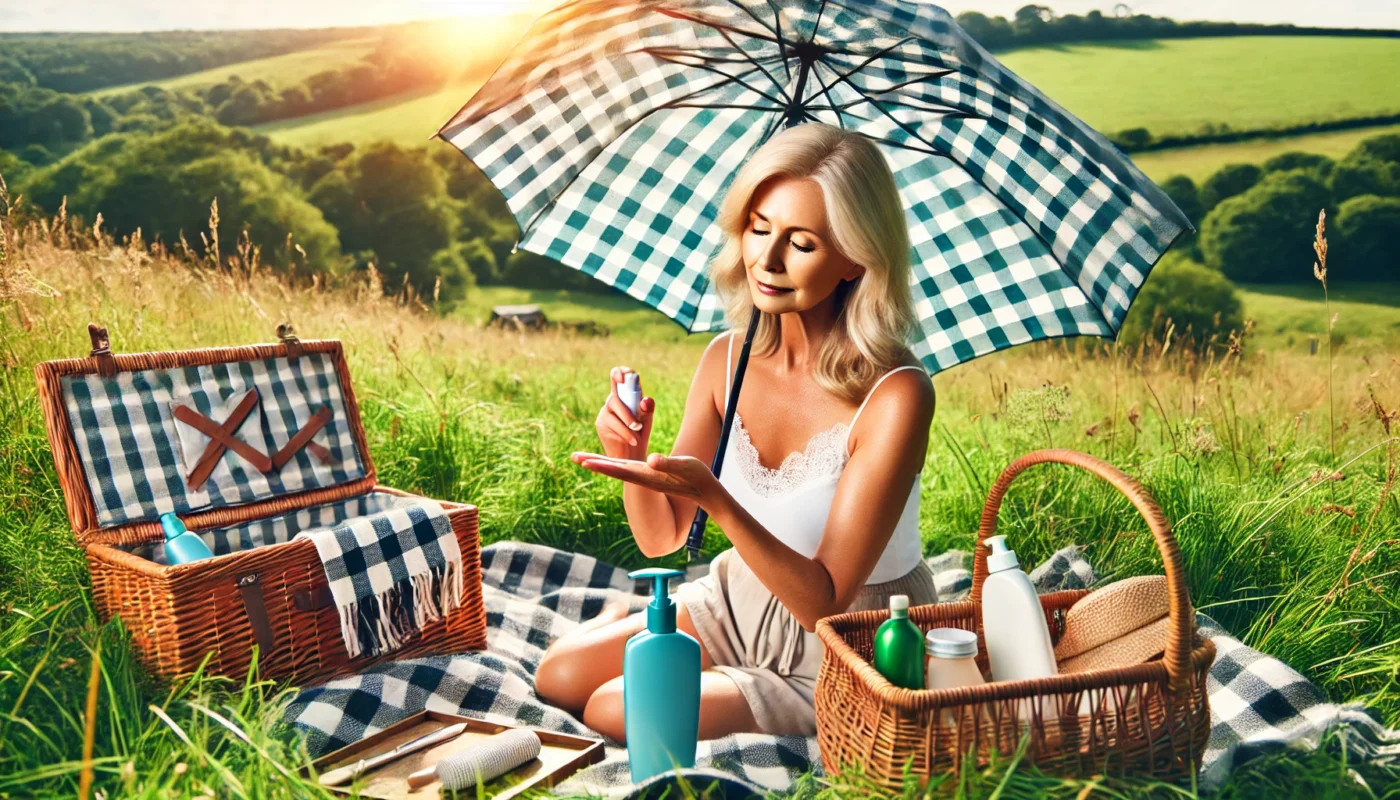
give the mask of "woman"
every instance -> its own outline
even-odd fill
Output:
[[[909,239],[898,189],[883,156],[868,139],[824,124],[808,123],[783,131],[758,150],[736,177],[719,212],[725,243],[711,267],[733,329],[744,331],[754,305],[762,311],[721,476],[716,479],[707,466],[718,443],[735,364],[733,331],[714,338],[702,356],[688,394],[682,425],[671,455],[646,454],[656,400],[645,397],[635,420],[616,392],[630,368],[611,370],[612,391],[596,422],[605,454],[575,453],[572,459],[587,469],[624,480],[624,505],[636,542],[647,557],[660,557],[682,548],[698,504],[734,545],[714,558],[708,577],[675,588],[678,627],[698,639],[703,657],[700,739],[740,732],[814,735],[813,689],[824,646],[813,632],[818,619],[849,610],[884,608],[892,594],[906,594],[914,605],[937,602],[932,573],[923,561],[919,525],[919,480],[935,403],[930,379],[905,342],[915,322],[908,282]],[[626,639],[645,627],[644,614],[613,608],[552,644],[535,673],[538,695],[581,716],[586,725],[619,741],[624,740],[621,670]]]

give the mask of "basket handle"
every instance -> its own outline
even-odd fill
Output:
[[[1178,693],[1187,690],[1191,673],[1189,662],[1193,638],[1194,620],[1178,544],[1159,505],[1136,480],[1110,464],[1087,454],[1071,450],[1050,449],[1032,452],[1015,461],[1004,470],[990,490],[980,521],[974,559],[971,599],[980,610],[983,585],[988,576],[987,560],[990,550],[984,541],[995,534],[999,510],[1009,486],[1018,475],[1030,467],[1044,463],[1059,463],[1081,468],[1103,479],[1129,499],[1148,524],[1163,560],[1168,585],[1169,623],[1164,659],[1171,689]]]

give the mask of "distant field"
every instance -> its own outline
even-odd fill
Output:
[[[480,324],[487,322],[492,305],[538,303],[549,320],[568,321],[594,320],[610,329],[613,338],[662,342],[703,341],[709,337],[693,337],[663,314],[619,292],[546,291],[501,287],[482,287],[452,314],[453,318]],[[1273,350],[1307,351],[1311,339],[1325,335],[1327,316],[1319,283],[1291,285],[1248,285],[1240,287],[1246,318],[1255,320],[1254,345]],[[1358,354],[1400,351],[1400,283],[1358,283],[1332,288],[1331,311],[1339,316],[1333,332],[1339,343]]]
[[[1327,316],[1324,306],[1321,286],[1314,282],[1307,284],[1276,286],[1250,285],[1241,287],[1246,317],[1255,319],[1255,340],[1271,350],[1306,350],[1311,339],[1325,340]],[[1338,317],[1333,331],[1336,341],[1348,349],[1360,353],[1394,353],[1400,350],[1400,283],[1359,283],[1331,288],[1331,311]],[[1338,262],[1333,270],[1344,268]]]
[[[1150,177],[1159,181],[1178,174],[1188,175],[1199,184],[1226,163],[1261,163],[1276,155],[1291,151],[1318,153],[1334,158],[1342,157],[1364,139],[1387,133],[1400,133],[1400,126],[1384,126],[1352,130],[1273,139],[1262,139],[1226,144],[1216,144],[1141,153],[1132,156],[1132,160]]]
[[[422,145],[457,111],[468,101],[487,76],[482,76],[436,90],[430,90],[391,97],[338,110],[265,124],[253,128],[282,144],[304,147],[314,147],[342,142],[362,143],[380,140],[392,140],[402,145],[415,146]]]
[[[321,47],[260,59],[241,62],[156,82],[152,84],[172,90],[180,89],[191,90],[207,87],[222,82],[232,75],[237,75],[248,83],[261,79],[276,88],[294,85],[319,72],[340,67],[357,61],[372,50],[380,41],[379,37],[367,36],[329,43]],[[128,84],[104,89],[93,93],[98,97],[126,92],[145,84]]]
[[[1057,46],[1017,50],[998,56],[1004,64],[1092,126],[1107,133],[1144,126],[1155,134],[1194,132],[1207,123],[1227,123],[1236,130],[1400,111],[1400,39],[1260,36],[1138,41]]]

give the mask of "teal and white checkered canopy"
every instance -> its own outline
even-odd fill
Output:
[[[911,235],[912,288],[922,333],[910,346],[932,373],[996,350],[1037,339],[1076,335],[1115,337],[1133,298],[1160,256],[1190,224],[1160,189],[1104,138],[988,55],[938,6],[902,0],[572,0],[540,18],[497,72],[437,134],[464,151],[503,193],[523,232],[519,246],[583,271],[659,309],[693,333],[728,327],[706,267],[721,242],[716,215],[728,183],[753,151],[787,124],[818,121],[860,132],[881,145],[902,192]]]

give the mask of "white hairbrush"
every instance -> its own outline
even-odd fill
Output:
[[[521,728],[505,731],[451,755],[438,762],[435,766],[423,769],[408,776],[408,786],[415,790],[439,780],[444,788],[455,791],[489,781],[537,757],[541,749],[541,740],[533,730]]]

